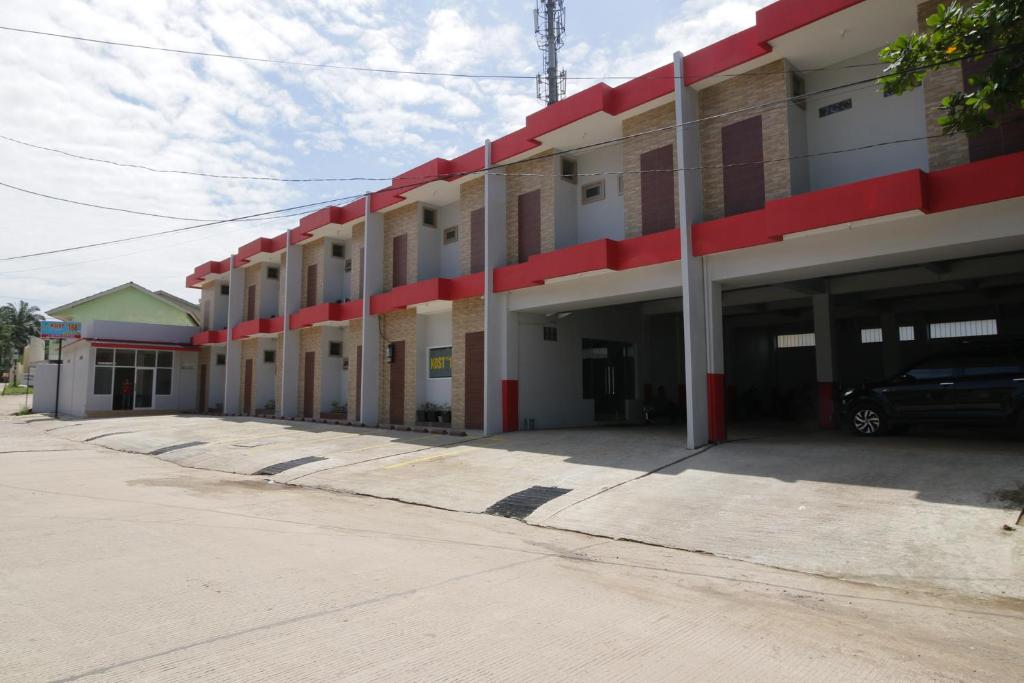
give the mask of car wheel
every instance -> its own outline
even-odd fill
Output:
[[[889,431],[889,421],[883,411],[876,405],[872,403],[860,403],[854,405],[849,412],[848,422],[852,431],[861,436],[881,436]]]

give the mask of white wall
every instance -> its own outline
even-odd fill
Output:
[[[470,239],[470,225],[460,225],[460,202],[455,202],[442,208],[439,213],[438,235],[440,256],[440,261],[438,277],[452,278],[460,276],[459,257],[459,241],[463,239]],[[443,245],[443,232],[446,228],[457,226],[459,240],[447,245]]]
[[[577,226],[579,194],[581,178],[576,185],[562,178],[555,178],[554,183],[555,242],[555,248],[560,249],[577,244],[578,231]]]
[[[323,302],[330,303],[350,298],[352,290],[350,273],[345,272],[344,267],[346,259],[358,259],[358,254],[353,254],[351,242],[340,240],[327,240],[325,244],[322,268],[323,272],[324,294]],[[345,258],[332,257],[333,245],[340,244],[345,247]]]
[[[195,333],[199,332],[199,327],[127,322],[94,320],[83,323],[83,337],[107,340],[121,340],[137,342],[150,342],[188,344]]]
[[[351,364],[355,362],[355,349],[358,344],[351,343],[347,331],[348,327],[324,326],[321,333],[321,410],[325,412],[333,411],[333,405],[336,401],[339,406],[344,406],[348,403],[347,377],[348,373],[343,370],[343,358],[349,355]],[[329,356],[329,342],[340,342],[342,346],[342,352],[340,356]]]
[[[524,420],[533,420],[536,429],[594,424],[594,400],[582,398],[582,339],[587,338],[632,343],[639,353],[642,326],[639,306],[579,311],[562,320],[538,314],[519,314],[512,317],[517,327],[516,364],[518,369],[520,429]],[[558,330],[558,341],[544,341],[543,326],[555,326]],[[641,398],[638,381],[635,396]]]
[[[259,318],[270,318],[278,315],[280,282],[283,275],[279,262],[275,262],[268,265],[261,265],[260,281],[261,291]],[[277,267],[279,272],[278,279],[272,279],[268,278],[268,270],[272,267]]]
[[[619,240],[624,238],[624,199],[618,192],[618,176],[614,175],[603,176],[605,183],[605,200],[582,205],[580,188],[584,185],[600,180],[602,176],[583,176],[584,173],[603,171],[620,171],[623,167],[621,147],[614,145],[604,148],[600,148],[578,158],[579,184],[576,188],[575,200],[578,205],[577,214],[578,244],[604,238]]]
[[[926,126],[923,88],[918,88],[903,95],[885,98],[875,85],[809,97],[806,114],[807,147],[809,154],[855,147],[887,141],[922,137],[926,135]],[[914,168],[928,169],[927,140],[919,140],[911,143],[883,146],[860,151],[826,155],[808,159],[810,187],[812,191]],[[877,49],[835,65],[830,70],[807,73],[805,80],[808,93],[875,76],[880,73],[880,67],[843,68],[858,64],[878,62]],[[848,98],[852,99],[853,108],[821,118],[819,108]]]
[[[433,313],[417,315],[417,365],[416,400],[417,408],[426,402],[442,405],[451,405],[451,378],[428,378],[428,348],[452,346],[452,331],[451,310]]]
[[[228,303],[229,295],[220,293],[222,285],[228,284],[227,278],[221,280],[215,280],[212,286],[214,289],[214,293],[211,299],[212,304],[211,323],[212,329],[223,329],[227,327],[227,323]]]

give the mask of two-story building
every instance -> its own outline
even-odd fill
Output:
[[[926,77],[923,89],[887,98],[878,89],[879,49],[898,35],[920,29],[937,3],[908,0],[780,0],[758,11],[756,25],[616,87],[600,83],[527,117],[524,127],[452,159],[435,159],[395,177],[390,186],[344,206],[322,208],[279,237],[254,240],[226,259],[200,265],[186,281],[202,290],[198,404],[202,410],[343,419],[373,425],[450,424],[453,428],[498,431],[685,417],[690,446],[725,438],[725,417],[815,418],[831,427],[837,387],[882,377],[959,336],[1024,334],[1024,135],[1019,124],[1007,124],[977,136],[943,135],[936,122],[940,99],[968,77],[975,62],[953,62]]]

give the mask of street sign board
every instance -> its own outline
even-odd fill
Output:
[[[40,322],[40,328],[39,337],[43,339],[81,338],[82,334],[82,322],[76,322],[54,321],[45,320]]]

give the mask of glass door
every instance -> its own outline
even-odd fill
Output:
[[[154,370],[150,368],[136,368],[135,394],[134,409],[145,409],[152,408],[153,404],[154,374]]]

